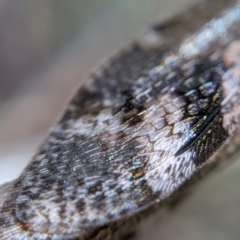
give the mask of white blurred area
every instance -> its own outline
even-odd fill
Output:
[[[86,80],[89,73],[104,59],[114,51],[138,36],[141,31],[151,23],[158,19],[164,19],[184,9],[197,0],[101,0],[33,0],[0,0],[0,184],[16,178],[29,161],[63,111],[68,101],[79,86]],[[179,209],[162,217],[160,215],[146,222],[136,239],[167,240],[178,240],[207,239],[226,240],[239,239],[240,231],[238,226],[240,222],[240,194],[238,190],[240,186],[240,164],[237,162],[227,170],[204,181],[193,196],[184,202]]]

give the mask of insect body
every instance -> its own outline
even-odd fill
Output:
[[[239,67],[240,46],[239,40],[240,6],[237,1],[220,0],[203,3],[163,25],[154,25],[145,36],[111,58],[93,74],[88,85],[81,87],[69,104],[63,116],[53,129],[30,163],[18,179],[1,187],[0,194],[0,239],[22,240],[27,239],[104,239],[111,238],[109,231],[112,225],[134,216],[146,209],[167,199],[200,170],[214,161],[215,154],[221,147],[226,149],[238,128],[240,119],[240,74]],[[106,230],[103,234],[102,227]]]

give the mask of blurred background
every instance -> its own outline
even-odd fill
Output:
[[[62,112],[68,101],[79,86],[85,82],[90,71],[114,51],[135,38],[150,24],[158,20],[163,20],[199,1],[195,0],[101,0],[0,0],[0,184],[16,178],[29,161],[34,153]],[[220,240],[239,239],[240,231],[239,227],[240,223],[240,165],[237,160],[232,166],[220,173],[212,175],[200,184],[194,194],[175,210],[163,216],[161,213],[148,220],[144,221],[140,232],[135,239],[158,239],[162,240],[189,239],[216,239]]]

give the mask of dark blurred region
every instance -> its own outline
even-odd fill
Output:
[[[50,128],[61,114],[69,99],[81,84],[86,80],[90,71],[115,50],[137,37],[144,28],[157,19],[164,20],[199,0],[100,0],[0,0],[0,7],[0,161],[0,183],[16,178],[35,152],[38,146],[43,140]],[[240,186],[240,164],[235,164],[222,174],[214,175],[197,190],[195,195],[184,202],[179,209],[162,215],[157,215],[152,219],[145,221],[136,239],[144,240],[148,239],[189,240],[195,239],[207,240],[211,239],[216,240],[239,239],[240,205],[240,195],[238,190]]]

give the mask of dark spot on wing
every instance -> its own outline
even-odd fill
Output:
[[[79,89],[70,103],[69,106],[60,122],[63,123],[70,119],[77,119],[86,114],[97,115],[103,108],[108,107],[104,102],[108,102],[113,110],[114,111],[125,104],[127,109],[131,109],[131,102],[128,106],[129,90],[136,80],[158,64],[159,60],[162,56],[164,50],[157,50],[151,51],[144,49],[135,42],[129,50],[123,51],[117,57],[112,59],[111,62],[101,69],[100,73],[92,74],[91,78],[92,80],[92,87],[83,87]]]
[[[214,119],[208,126],[201,134],[197,140],[192,144],[191,149],[192,149],[197,153],[195,158],[194,159],[195,164],[199,166],[199,165],[203,164],[206,160],[207,159],[213,155],[216,151],[224,142],[228,137],[228,133],[226,131],[222,126],[222,117],[218,114]]]

